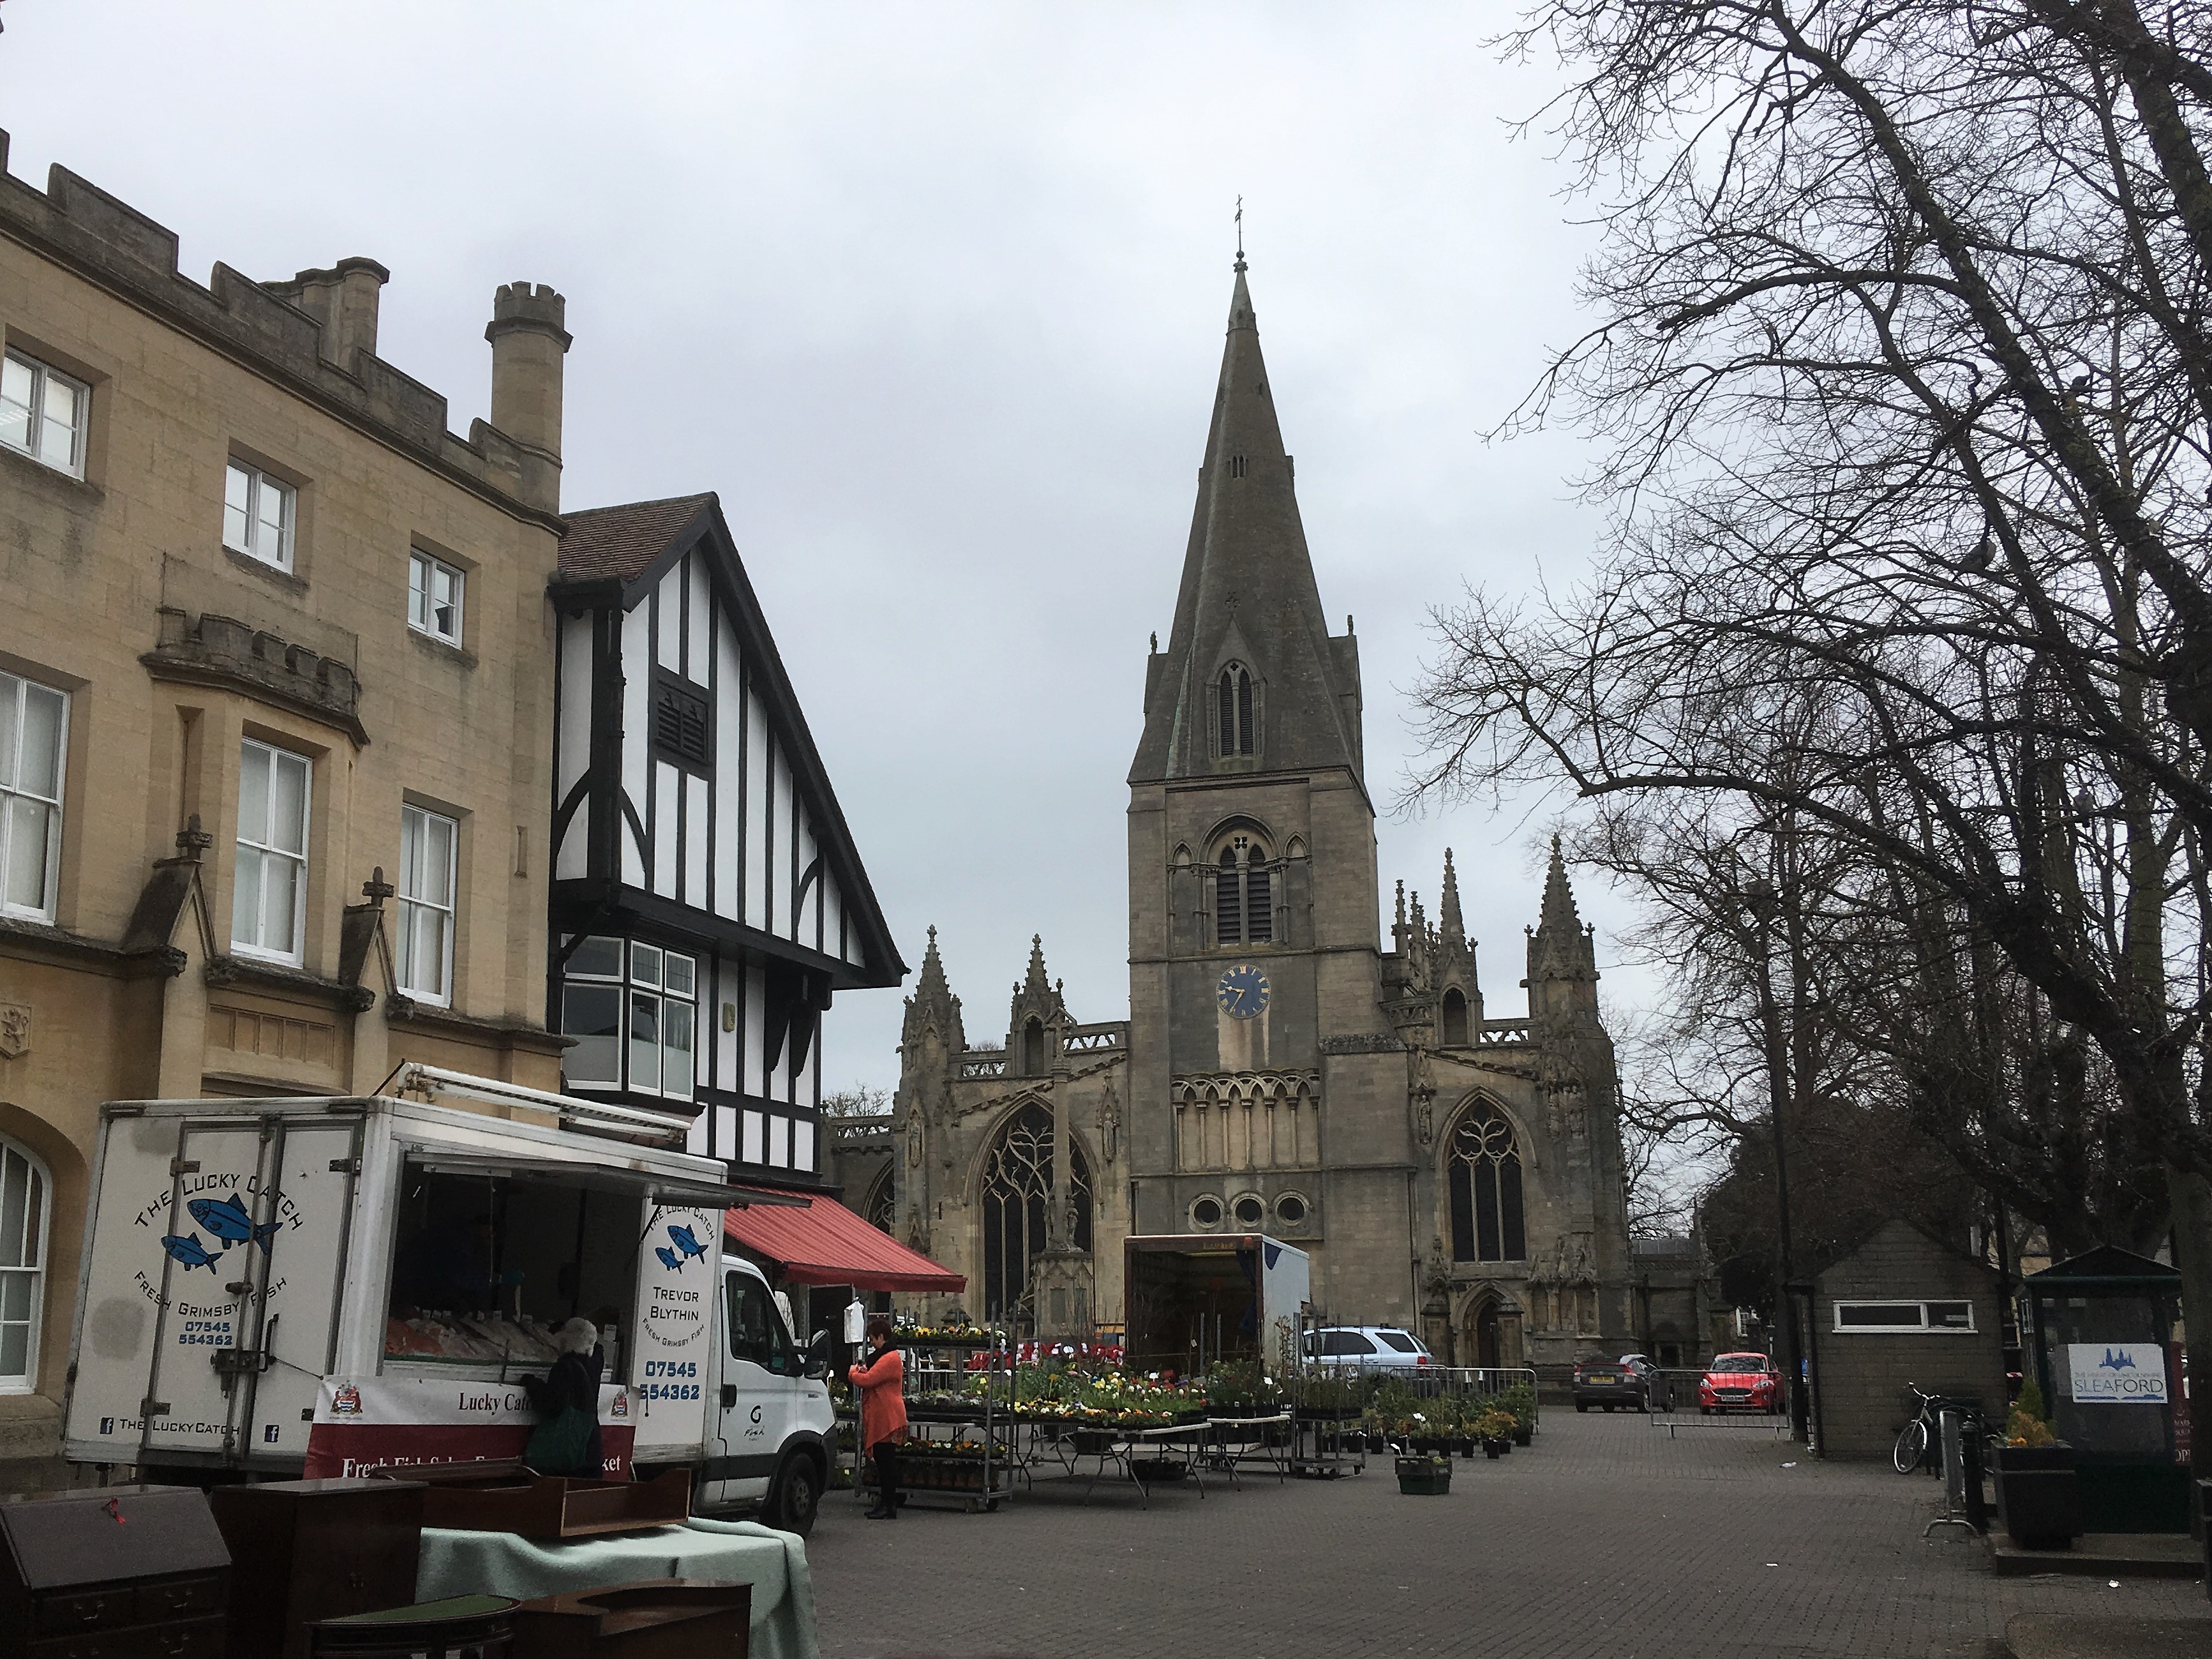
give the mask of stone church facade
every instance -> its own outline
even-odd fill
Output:
[[[1012,1000],[1003,1045],[970,1044],[933,937],[902,1030],[902,1077],[890,1133],[849,1138],[836,1169],[848,1203],[969,1279],[966,1310],[1054,1335],[1119,1320],[1122,1239],[1129,1234],[1265,1231],[1311,1254],[1316,1310],[1332,1322],[1413,1324],[1439,1356],[1462,1364],[1554,1364],[1631,1346],[1634,1324],[1614,1054],[1599,1018],[1594,950],[1555,845],[1526,957],[1527,1016],[1489,1018],[1449,854],[1433,921],[1401,883],[1387,949],[1382,935],[1373,805],[1364,772],[1358,641],[1327,629],[1240,258],[1198,499],[1170,638],[1146,662],[1143,732],[1129,775],[1130,1019],[1078,1022],[1036,947]]]

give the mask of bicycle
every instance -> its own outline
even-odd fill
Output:
[[[1980,1401],[1978,1398],[1931,1395],[1913,1383],[1905,1385],[1908,1396],[1919,1401],[1916,1416],[1901,1429],[1893,1450],[1893,1465],[1900,1474],[1911,1474],[1926,1463],[1936,1474],[1942,1472],[1940,1416],[1947,1407],[1962,1415],[1962,1434],[1978,1434],[1981,1418]]]

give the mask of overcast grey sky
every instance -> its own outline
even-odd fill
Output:
[[[564,502],[572,508],[706,489],[719,490],[883,904],[913,966],[933,921],[972,1037],[998,1033],[1036,932],[1079,1019],[1127,1017],[1124,816],[1148,635],[1168,630],[1230,297],[1232,206],[1243,195],[1253,294],[1326,608],[1358,619],[1370,788],[1394,795],[1411,750],[1401,692],[1417,675],[1426,609],[1471,580],[1515,589],[1580,570],[1598,525],[1571,497],[1582,451],[1564,435],[1487,447],[1481,438],[1579,326],[1571,281],[1587,243],[1550,144],[1510,131],[1550,90],[1545,69],[1501,66],[1482,42],[1513,21],[1506,5],[630,3],[456,0],[9,0],[0,10],[0,124],[12,133],[10,172],[40,185],[58,161],[177,230],[195,279],[219,258],[263,279],[363,254],[388,265],[380,355],[447,394],[457,431],[487,408],[490,292],[516,277],[553,283],[569,301]],[[1540,882],[1532,805],[1381,824],[1383,906],[1400,876],[1432,906],[1443,847],[1455,847],[1492,1016],[1513,1013]],[[895,1084],[900,993],[841,997],[826,1041],[825,1087]],[[1581,892],[1607,964],[1620,907],[1586,878]]]

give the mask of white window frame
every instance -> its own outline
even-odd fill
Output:
[[[622,966],[615,975],[564,969],[563,982],[612,988],[618,992],[620,1013],[617,1035],[617,1074],[614,1080],[563,1078],[569,1089],[654,1096],[688,1103],[696,1098],[701,971],[698,956],[641,940],[607,935],[590,936],[620,948]],[[632,1064],[636,1015],[648,1006],[653,1024],[653,1079],[649,1084],[638,1080],[642,1067]],[[689,965],[690,992],[670,988],[666,967],[672,957]],[[685,1074],[680,1086],[668,1086],[669,1061],[676,1054],[684,1056]],[[685,1021],[684,1040],[680,1046],[672,1042],[672,1011],[681,1011]]]
[[[0,1371],[0,1396],[34,1393],[38,1385],[47,1260],[51,1238],[52,1186],[51,1174],[41,1158],[15,1139],[0,1135],[0,1225],[4,1225],[7,1179],[19,1162],[25,1170],[23,1216],[30,1226],[18,1229],[12,1238],[0,1232],[0,1353],[4,1353],[5,1334],[10,1327],[26,1326],[24,1369],[21,1373]],[[10,1313],[17,1306],[24,1310],[20,1317]],[[27,1259],[8,1261],[9,1255]],[[18,1283],[27,1287],[18,1293]]]
[[[1836,1300],[1832,1304],[1832,1334],[1975,1334],[1976,1328],[1972,1299],[1966,1297],[1939,1297],[1914,1301],[1885,1298],[1858,1300]],[[1893,1310],[1900,1316],[1897,1320],[1887,1323],[1844,1322],[1844,1309]],[[1968,1320],[1964,1326],[1933,1323],[1929,1310],[1935,1305],[1966,1307]],[[1909,1311],[1912,1317],[1909,1321],[1903,1316]]]
[[[408,619],[410,629],[430,638],[459,647],[464,637],[466,572],[418,547],[410,550]],[[451,580],[450,628],[438,627],[436,613],[440,608],[434,601],[435,579],[441,575]]]
[[[580,1078],[568,1075],[567,1057],[562,1063],[564,1088],[621,1093],[626,1056],[626,1024],[623,1016],[627,1005],[623,964],[627,962],[628,942],[612,936],[592,935],[571,950],[562,974],[562,1030],[568,1031],[568,988],[572,986],[611,991],[616,1000],[613,1074],[611,1078]],[[581,955],[583,945],[593,942],[611,945],[617,954],[617,965],[611,974],[581,970],[574,965]],[[563,939],[564,949],[571,945],[572,939]]]
[[[292,948],[288,951],[273,950],[256,939],[239,939],[234,896],[232,951],[242,956],[295,966],[302,964],[309,865],[309,838],[312,832],[313,759],[251,738],[241,738],[240,820],[236,836],[233,883],[240,881],[240,871],[248,858],[257,860],[257,873],[272,860],[285,860],[295,866],[293,886]],[[295,854],[276,842],[249,840],[242,817],[245,768],[258,763],[268,768],[270,828],[274,829],[275,782],[281,761],[298,762],[304,769],[300,805],[300,850]],[[258,878],[257,890],[260,896],[258,931],[266,938],[268,883]]]
[[[21,404],[26,412],[25,441],[19,445],[0,435],[0,444],[71,477],[82,478],[91,389],[86,383],[21,351],[10,349],[4,353],[4,365],[22,370],[31,377],[28,397]],[[46,423],[53,418],[47,409],[49,388],[58,386],[74,394],[77,416],[70,427],[67,460],[58,462],[44,453]],[[7,367],[0,367],[0,387],[4,386]]]
[[[288,572],[293,569],[297,514],[297,488],[246,462],[232,458],[227,465],[223,502],[223,546],[242,556]],[[278,523],[275,530],[276,548],[266,546],[268,527],[264,516],[265,501],[273,493],[278,504]],[[242,480],[243,505],[233,507],[233,479]],[[237,513],[241,527],[234,532],[232,518]]]
[[[401,849],[398,879],[394,976],[398,990],[417,1001],[450,1007],[453,1000],[453,971],[457,920],[459,822],[452,817],[412,805],[403,805]],[[426,891],[427,854],[430,844],[441,836],[445,843],[445,876],[441,892]],[[428,963],[424,962],[423,933],[431,934]],[[422,973],[426,965],[432,970],[427,983]]]
[[[54,920],[63,826],[70,700],[68,693],[21,676],[0,672],[0,725],[6,728],[4,743],[0,743],[0,914],[44,922]],[[60,707],[55,738],[53,792],[50,797],[21,787],[24,717],[33,691],[58,698]],[[9,880],[13,866],[15,837],[20,819],[37,817],[42,811],[46,820],[46,857],[39,905],[23,904],[9,897]]]

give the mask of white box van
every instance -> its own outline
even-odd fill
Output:
[[[802,1348],[757,1267],[721,1252],[723,1212],[763,1197],[728,1188],[724,1164],[666,1149],[665,1118],[412,1066],[399,1086],[435,1101],[377,1097],[117,1103],[103,1107],[65,1405],[64,1455],[76,1463],[135,1466],[171,1479],[238,1469],[273,1478],[349,1474],[367,1467],[519,1456],[535,1419],[520,1382],[554,1358],[550,1333],[568,1317],[597,1316],[607,1335],[599,1413],[608,1474],[690,1468],[697,1509],[760,1505],[775,1525],[809,1529],[834,1460],[825,1342]]]

